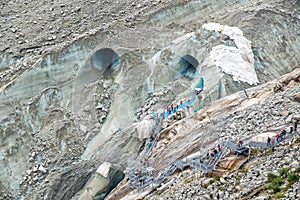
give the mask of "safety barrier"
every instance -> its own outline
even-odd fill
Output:
[[[247,144],[247,146],[259,148],[272,148],[283,142],[284,142],[292,138],[297,135],[298,135],[298,131],[297,133],[296,131],[292,133],[288,133],[284,135],[286,136],[280,137],[278,139],[274,136],[271,137],[271,141],[273,137],[274,142],[273,145],[270,141],[270,143],[267,142],[267,138],[265,137],[255,137],[251,138],[251,139]]]
[[[142,188],[147,186],[151,184],[159,184],[163,182],[166,178],[175,172],[178,168],[182,169],[187,166],[193,167],[197,170],[207,173],[213,171],[219,162],[226,154],[229,148],[230,149],[238,152],[240,148],[244,148],[247,146],[262,148],[271,148],[279,144],[292,138],[299,133],[295,132],[291,134],[287,134],[283,139],[277,141],[271,146],[267,145],[266,138],[264,137],[255,137],[248,140],[242,140],[245,142],[243,145],[239,145],[233,142],[232,138],[227,138],[227,141],[221,143],[222,148],[218,156],[214,158],[210,157],[209,159],[203,160],[199,157],[194,158],[185,162],[181,160],[178,160],[171,164],[167,169],[162,172],[155,178],[153,174],[149,175],[145,175],[145,174],[140,177],[136,176],[131,173],[129,175],[130,182],[128,186],[131,188]]]
[[[180,109],[187,108],[185,107],[191,106],[196,99],[196,95],[179,105],[175,109],[162,112],[164,113],[158,114],[153,112],[153,115],[156,116],[156,124],[152,133],[155,133],[155,138],[149,138],[146,143],[144,150],[140,154],[137,160],[129,165],[127,169],[125,170],[128,175],[129,180],[128,187],[131,188],[136,188],[140,189],[148,186],[151,184],[159,184],[163,182],[166,178],[172,174],[178,169],[182,169],[187,166],[193,167],[197,170],[207,173],[213,171],[222,158],[226,155],[228,149],[235,151],[233,152],[242,153],[248,149],[246,147],[268,148],[272,148],[279,144],[292,138],[299,133],[298,132],[294,132],[290,134],[286,134],[285,137],[278,139],[278,141],[275,137],[273,144],[268,143],[266,137],[256,137],[250,136],[242,140],[244,144],[237,144],[237,140],[230,137],[226,138],[226,141],[221,143],[222,148],[215,157],[211,157],[204,159],[199,156],[190,160],[182,161],[184,160],[178,160],[174,162],[170,165],[164,170],[158,174],[156,178],[154,177],[153,170],[154,169],[150,167],[154,164],[148,159],[153,149],[156,145],[160,135],[161,128],[163,123],[163,119],[168,117],[173,114]]]

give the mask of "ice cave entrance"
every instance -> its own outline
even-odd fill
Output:
[[[198,63],[197,59],[190,55],[186,55],[181,57],[179,63],[180,67],[179,70],[180,74],[188,78],[192,79],[194,78],[196,74],[197,68],[199,65],[199,61]]]
[[[109,48],[104,48],[95,52],[92,57],[92,62],[95,68],[99,69],[102,72],[112,72],[117,71],[120,65],[121,61],[119,56],[116,52]]]

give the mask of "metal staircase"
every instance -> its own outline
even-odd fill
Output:
[[[279,144],[291,139],[295,136],[299,134],[299,133],[295,131],[295,132],[288,134],[286,134],[283,138],[275,139],[275,141],[273,145],[272,144],[268,144],[266,140],[265,142],[262,138],[257,138],[251,139],[253,140],[249,142],[249,146],[258,148],[262,148],[266,149],[268,148],[272,148],[278,145]]]
[[[229,149],[235,152],[242,153],[247,150],[247,146],[259,148],[271,148],[290,139],[299,134],[298,132],[291,133],[293,134],[288,134],[283,138],[277,141],[272,145],[268,145],[266,141],[262,140],[262,138],[259,142],[259,138],[254,139],[252,138],[248,141],[243,141],[246,143],[243,145],[239,145],[234,142],[230,139],[222,143],[221,142],[222,149],[218,152],[218,156],[214,158],[204,158],[200,156],[186,161],[178,160],[174,162],[170,165],[162,172],[155,178],[151,170],[147,172],[147,168],[142,169],[142,172],[137,175],[132,172],[132,171],[128,173],[129,183],[128,187],[133,188],[143,188],[151,184],[159,184],[163,182],[166,178],[172,174],[178,169],[183,169],[188,166],[195,168],[197,170],[207,173],[212,172],[223,157],[224,157]],[[147,150],[144,155],[148,157],[153,147]],[[153,143],[154,146],[157,143]],[[158,136],[155,140],[157,140]]]
[[[151,184],[159,184],[163,182],[166,178],[172,174],[178,169],[183,169],[188,166],[200,171],[207,173],[213,171],[220,161],[226,154],[229,149],[234,152],[238,154],[247,153],[248,147],[253,147],[266,149],[267,148],[272,148],[290,139],[299,134],[298,132],[294,132],[286,135],[278,140],[276,138],[274,144],[268,144],[266,138],[258,137],[250,137],[243,139],[243,144],[237,144],[237,142],[230,137],[225,141],[221,143],[221,148],[222,147],[214,157],[209,156],[209,157],[198,156],[192,159],[184,161],[182,160],[177,160],[172,163],[164,170],[159,173],[157,177],[154,176],[153,170],[153,163],[149,162],[149,158],[153,148],[155,147],[160,136],[160,132],[162,127],[163,121],[163,117],[162,117],[156,113],[153,113],[156,121],[156,125],[152,131],[155,134],[155,138],[149,138],[146,142],[144,149],[140,154],[138,158],[128,166],[125,173],[128,174],[129,181],[128,186],[130,188],[136,188],[140,189],[150,185]],[[182,104],[178,109],[187,107],[191,105],[195,101],[196,97],[194,97],[188,101],[183,102]],[[164,117],[168,117],[169,113],[163,112]],[[175,112],[178,110],[176,108]]]

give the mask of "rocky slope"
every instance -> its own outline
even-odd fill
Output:
[[[162,131],[162,135],[151,155],[156,171],[163,170],[171,163],[178,159],[184,159],[191,154],[199,152],[202,153],[215,147],[223,138],[236,136],[241,138],[256,137],[267,137],[263,135],[269,134],[273,135],[278,131],[284,129],[289,130],[292,121],[292,117],[300,112],[299,93],[300,70],[298,69],[278,80],[247,90],[249,98],[242,92],[234,94],[215,102],[198,112],[197,119],[185,118],[175,123]],[[229,198],[238,199],[249,195],[261,186],[266,186],[270,183],[266,180],[267,173],[277,173],[280,168],[291,168],[292,172],[299,169],[298,151],[299,135],[297,139],[293,140],[280,147],[276,148],[275,153],[258,149],[254,149],[249,160],[245,166],[247,170],[238,171],[241,166],[245,164],[245,159],[239,160],[235,157],[231,159],[222,161],[217,169],[208,176],[212,177],[221,176],[228,181],[217,182],[212,185],[207,183],[214,182],[212,179],[205,178],[204,174],[192,169],[194,171],[187,170],[168,178],[163,185],[148,186],[142,193],[136,190],[129,190],[125,191],[119,188],[110,195],[126,199],[144,198],[151,193],[147,198],[152,199],[192,199],[197,198],[201,199],[206,198],[225,199]],[[298,186],[291,184],[286,189],[281,190],[281,194],[274,192],[277,195],[284,195],[288,199],[294,199],[299,193],[298,189],[290,190]],[[261,189],[251,196],[264,196],[266,190]],[[266,199],[276,196],[272,192],[267,192]],[[257,172],[257,178],[253,178],[253,174]],[[125,188],[128,183],[124,182]],[[231,169],[235,172],[230,173]],[[194,177],[194,181],[190,180]]]
[[[160,188],[155,192],[144,199],[227,199],[270,199],[275,197],[279,199],[297,199],[300,197],[299,184],[300,184],[299,177],[299,137],[298,140],[291,141],[289,144],[276,148],[275,152],[267,151],[256,151],[245,168],[232,172],[228,172],[220,177],[216,175],[211,175],[211,178],[200,178],[197,171],[190,170],[180,173],[172,178],[167,186],[160,190]],[[276,187],[276,184],[273,184],[271,178],[272,174],[278,176],[281,181],[279,191]],[[292,174],[297,174],[298,178],[292,179]]]
[[[221,135],[230,134],[249,134],[253,131],[263,131],[274,125],[282,125],[289,121],[295,111],[299,111],[298,106],[291,98],[299,92],[297,84],[279,95],[266,92],[269,99],[260,105],[264,110],[258,110],[256,106],[250,107],[249,116],[247,112],[237,110],[229,115],[217,115],[219,106],[223,105],[228,110],[239,104],[254,103],[259,99],[248,83],[242,82],[237,83],[231,75],[222,71],[222,66],[208,65],[208,59],[214,47],[220,45],[237,49],[237,43],[221,32],[204,30],[203,23],[215,22],[232,27],[236,25],[250,42],[254,58],[253,67],[261,84],[266,83],[299,67],[298,51],[300,44],[299,35],[300,1],[261,0],[253,1],[217,1],[213,0],[195,1],[94,1],[35,1],[17,0],[0,3],[0,169],[0,198],[7,199],[81,199],[103,198],[111,184],[127,166],[127,160],[137,154],[143,145],[143,137],[139,134],[146,126],[143,117],[155,110],[159,111],[174,100],[188,96],[200,77],[205,77],[205,87],[202,105],[210,105],[197,114],[197,118],[190,117],[167,129],[165,135],[169,134],[171,129],[176,136],[158,144],[153,156],[157,158],[157,170],[166,167],[171,161],[193,152],[201,145],[205,148]],[[113,164],[109,174],[104,177],[97,169],[105,160]],[[211,104],[218,99],[234,93],[246,88],[253,101],[244,101],[246,95],[242,92]],[[268,122],[271,116],[273,123]],[[262,121],[253,120],[258,118]]]

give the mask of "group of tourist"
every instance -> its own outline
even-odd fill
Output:
[[[190,110],[189,110],[194,99],[194,97],[184,100],[186,101],[181,100],[176,103],[172,103],[170,106],[166,106],[166,110],[163,113],[159,114],[161,115],[157,114],[158,120],[164,119],[175,113],[177,115],[173,116],[177,119],[181,119],[182,115],[177,111],[186,107],[189,113],[190,113]],[[151,148],[155,142],[156,136],[157,138],[157,134],[155,131],[156,126],[155,126],[153,131],[152,129],[150,137],[147,142],[146,146],[148,149],[152,149]],[[159,123],[158,121],[157,123]]]
[[[276,135],[272,137],[268,137],[267,140],[267,146],[270,147],[274,146],[275,142],[275,140],[278,142],[282,141],[286,136],[287,134],[291,134],[294,132],[294,128],[292,127],[290,127],[290,129],[289,133],[287,133],[287,132],[284,128],[280,133],[276,133]]]
[[[218,144],[216,148],[215,148],[209,152],[207,154],[205,158],[205,160],[208,164],[212,164],[215,160],[217,160],[220,155],[222,152],[222,148],[221,144]],[[202,159],[200,156],[200,163],[204,163],[203,157]]]
[[[143,184],[145,179],[144,176],[145,178],[146,174],[144,171],[143,172],[141,168],[140,168],[136,170],[134,174],[136,176],[130,180],[130,184],[136,184],[138,183],[141,188]]]
[[[191,110],[192,104],[195,100],[195,97],[191,97],[186,100],[186,99],[175,102],[165,108],[164,112],[160,114],[160,118],[161,116],[164,120],[164,118],[168,118],[170,115],[175,114],[181,109],[187,108],[188,113],[191,114]]]
[[[130,185],[134,185],[137,186],[142,187],[149,178],[153,177],[153,172],[150,167],[149,169],[150,163],[150,159],[144,158],[145,159],[141,160],[139,165],[134,172],[134,174],[131,174],[130,179],[129,177],[130,183]]]

